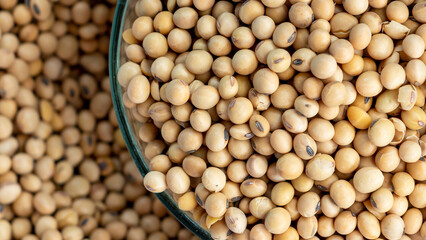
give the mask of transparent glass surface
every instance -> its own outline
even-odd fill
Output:
[[[138,137],[137,130],[141,124],[135,120],[129,109],[125,108],[122,99],[123,90],[117,80],[117,74],[120,66],[126,62],[124,47],[121,36],[124,29],[128,29],[137,17],[134,10],[137,0],[118,0],[115,13],[111,36],[109,58],[109,67],[112,98],[119,126],[128,149],[138,169],[143,176],[150,171],[147,162],[145,161],[143,151],[145,145]],[[201,239],[208,240],[212,239],[209,233],[194,220],[189,213],[180,210],[170,193],[163,192],[156,195],[172,214],[186,227]]]

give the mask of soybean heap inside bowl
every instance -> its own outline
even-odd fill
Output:
[[[186,212],[216,239],[370,239],[426,239],[425,209],[426,205],[426,147],[425,80],[426,2],[414,0],[391,1],[383,0],[305,0],[249,0],[245,1],[183,0],[138,0],[130,10],[134,16],[123,30],[122,60],[116,78],[123,91],[122,101],[135,128],[134,132],[150,170],[144,178],[144,185],[151,192],[160,193],[168,189],[180,209]]]

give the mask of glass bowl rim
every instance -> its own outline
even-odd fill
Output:
[[[123,30],[128,4],[131,0],[117,0],[113,23],[111,32],[109,50],[109,60],[108,62],[109,68],[111,92],[112,100],[117,120],[124,140],[130,154],[140,173],[144,176],[150,171],[148,166],[143,157],[139,149],[137,142],[132,133],[132,129],[128,120],[122,98],[121,86],[118,84],[117,75],[119,69],[121,44],[122,40],[121,35]],[[165,192],[155,194],[156,196],[163,204],[176,218],[180,222],[195,235],[201,239],[206,240],[213,240],[210,234],[193,219],[189,216],[184,211],[180,210],[176,203],[170,195]]]

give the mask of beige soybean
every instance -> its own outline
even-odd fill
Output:
[[[144,178],[144,186],[151,191],[157,193],[164,191],[167,187],[166,181],[166,177],[163,173],[154,171],[150,171]]]
[[[330,195],[333,200],[336,204],[338,206],[345,209],[351,206],[355,201],[355,195],[356,195],[354,187],[348,182],[344,180],[338,180],[331,185],[330,191]]]
[[[289,18],[291,23],[293,23],[296,27],[301,28],[305,28],[309,26],[312,23],[313,19],[313,12],[311,7],[305,3],[301,2],[292,5],[289,9]]]
[[[301,175],[304,169],[303,162],[296,154],[292,153],[287,153],[278,159],[277,164],[277,169],[280,175],[284,178],[290,180],[295,179]]]
[[[234,124],[241,124],[247,122],[251,116],[253,112],[253,106],[251,102],[247,98],[239,97],[230,102],[228,108],[227,112],[230,119]]]
[[[319,105],[317,101],[310,99],[303,95],[301,95],[296,98],[294,102],[294,107],[297,112],[308,118],[314,117],[314,116],[318,114],[319,110]]]
[[[241,49],[245,49],[249,48],[254,45],[255,41],[255,38],[252,32],[249,28],[243,26],[235,29],[232,33],[231,40],[234,45],[238,48]]]
[[[373,59],[378,60],[382,60],[390,56],[392,52],[393,47],[394,47],[392,39],[388,36],[384,34],[379,33],[372,36],[371,40],[368,46],[367,45],[367,50],[369,54]]]
[[[170,169],[169,170],[166,175],[166,179],[167,187],[173,192],[178,194],[183,193],[187,191],[190,185],[190,181],[189,176],[185,173],[183,169],[179,167],[174,167]]]
[[[400,159],[398,151],[399,150],[392,146],[386,146],[378,151],[376,154],[375,159],[375,163],[378,168],[383,172],[390,172],[396,169],[400,163]]]
[[[290,215],[286,209],[279,207],[277,208],[271,209],[267,214],[265,218],[265,226],[268,231],[274,234],[281,234],[285,232],[289,227],[291,222]]]
[[[213,167],[209,167],[204,171],[201,179],[202,179],[203,186],[208,190],[214,192],[218,192],[224,188],[226,181],[226,177],[224,173],[218,168]]]
[[[205,132],[210,128],[211,124],[211,118],[210,114],[205,110],[197,109],[193,111],[190,116],[190,123],[193,129],[194,128],[196,131],[201,132]]]
[[[274,44],[278,47],[282,47],[282,48],[291,46],[294,42],[296,38],[296,29],[294,25],[288,22],[284,22],[277,26],[273,34],[273,39],[272,37]]]
[[[306,172],[307,176],[308,176],[314,180],[320,181],[325,179],[331,176],[334,171],[335,167],[335,163],[333,158],[330,155],[326,154],[320,154],[320,153],[310,160],[306,166]]]
[[[206,200],[205,205],[206,212],[212,217],[216,217],[218,218],[223,216],[226,212],[228,206],[228,201],[223,193],[217,192],[209,195]]]
[[[282,116],[282,120],[283,124],[287,131],[294,133],[299,133],[303,132],[307,129],[308,125],[307,118],[298,114],[296,110],[292,109],[285,111]]]
[[[246,229],[247,223],[247,219],[244,213],[238,208],[234,207],[229,207],[225,215],[225,221],[229,229],[235,233],[239,233],[239,234],[243,233]]]
[[[290,67],[291,63],[291,57],[289,53],[286,50],[282,49],[275,49],[271,51],[270,51],[267,57],[267,64],[269,68],[270,69],[275,72],[280,73],[284,72],[285,71]]]
[[[309,217],[313,216],[319,211],[320,207],[320,197],[315,193],[311,192],[307,192],[300,196],[297,205],[298,212],[304,217]]]
[[[367,24],[363,23],[359,23],[352,28],[349,35],[349,40],[352,45],[354,49],[361,50],[366,48],[369,44],[372,36],[371,31]]]
[[[314,237],[318,229],[318,222],[315,216],[309,217],[303,217],[303,216],[299,218],[297,222],[297,230],[299,234],[302,238],[307,239]]]
[[[391,239],[396,239],[401,238],[405,231],[405,225],[403,220],[401,217],[394,214],[390,214],[388,215],[382,219],[381,224],[382,233],[386,238]]]
[[[372,192],[376,190],[383,184],[384,178],[383,174],[378,168],[374,167],[365,167],[360,169],[355,173],[355,174],[353,178],[353,184],[356,190],[362,193],[368,193]]]
[[[383,147],[387,145],[393,140],[395,133],[395,129],[393,123],[389,120],[384,118],[380,118],[372,122],[368,130],[368,136],[371,142],[377,146],[379,147]]]
[[[206,110],[211,108],[215,106],[219,100],[220,96],[218,90],[211,86],[205,85],[197,88],[193,94],[191,94],[191,101],[194,106],[200,109]]]

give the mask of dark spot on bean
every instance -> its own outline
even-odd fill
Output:
[[[311,105],[306,103],[305,106],[305,107],[309,108],[310,106]]]
[[[377,206],[373,198],[370,199],[370,200],[373,207],[376,208],[377,208]]]
[[[253,140],[251,140],[251,144],[253,149],[256,149],[256,146]]]
[[[225,141],[228,141],[229,139],[229,134],[227,129],[225,127],[224,132],[224,137]]]
[[[425,125],[423,121],[418,121],[418,125],[421,127],[425,127],[423,126]]]
[[[75,96],[75,92],[74,89],[71,89],[69,92],[70,96],[73,97]]]
[[[249,139],[253,137],[255,135],[251,132],[249,133],[247,133],[243,136]]]
[[[410,101],[411,103],[415,102],[416,98],[416,93],[415,92],[411,92],[411,96]]]
[[[134,175],[128,174],[127,173],[126,177],[129,181],[133,181],[136,179],[132,176]]]
[[[235,99],[233,100],[229,103],[228,108],[231,109],[235,104],[236,100]]]
[[[226,208],[230,207],[229,206],[229,200],[227,198],[226,203]]]
[[[306,146],[306,150],[310,157],[311,155],[311,157],[314,156],[314,152],[312,148],[310,146]]]
[[[4,89],[0,89],[0,96],[3,97],[6,95],[6,91]]]
[[[371,124],[370,127],[372,127],[376,124],[379,119],[374,120]]]
[[[88,136],[87,139],[88,145],[92,146],[91,145],[93,144],[93,140],[91,136]]]
[[[297,111],[295,112],[300,116],[305,117],[301,112]]]
[[[253,185],[254,184],[253,180],[246,180],[245,182],[244,180],[244,185],[249,186],[249,185]]]
[[[3,204],[0,204],[0,213],[3,212],[4,208]]]
[[[420,157],[420,159],[419,160],[423,162],[425,161],[425,158],[424,157]]]
[[[297,66],[302,64],[303,62],[303,60],[299,59],[295,59],[293,62],[293,64]]]
[[[232,217],[230,217],[226,219],[232,224],[235,224],[235,219]]]
[[[293,129],[293,127],[286,121],[283,122],[283,123],[285,127],[287,127],[289,129]]]
[[[247,0],[242,3],[241,7],[248,3],[250,0]]]
[[[33,7],[34,12],[38,15],[40,14],[40,10],[37,4],[34,4]]]
[[[234,44],[235,43],[237,42],[236,38],[233,36],[232,35],[231,40]]]
[[[82,88],[83,92],[85,95],[89,95],[89,90],[87,86],[83,86]]]
[[[232,231],[230,230],[227,231],[227,236],[230,236],[232,233]]]
[[[100,162],[98,165],[101,171],[102,170],[108,169],[106,168],[108,167],[106,162]]]
[[[329,190],[325,187],[321,185],[317,185],[318,186],[316,187],[322,191],[327,191]]]
[[[312,16],[312,23],[315,19],[315,17],[313,13]]]
[[[319,201],[315,209],[315,210],[317,213],[320,209],[320,201]]]
[[[352,216],[355,217],[356,217],[356,214],[352,211],[350,211]]]
[[[80,221],[80,226],[85,226],[87,224],[88,220],[88,218],[83,218],[81,222]]]
[[[236,202],[242,199],[242,197],[240,196],[235,197],[231,198],[231,202]]]
[[[232,76],[230,78],[230,85],[233,86],[234,86],[236,82],[236,78]]]
[[[161,79],[156,76],[155,75],[154,79],[159,82],[162,83],[164,82],[161,80]]]
[[[156,190],[151,187],[147,185],[145,186],[149,191],[154,192],[152,191]]]
[[[255,121],[256,128],[260,131],[263,132],[264,130],[264,129],[261,123],[257,121]]]
[[[277,64],[283,61],[285,59],[281,58],[277,58],[279,59],[276,59],[272,62],[276,64]]]
[[[251,90],[250,88],[250,94],[254,96],[255,97],[257,97],[258,93],[257,92],[253,87]]]
[[[370,101],[370,97],[365,97],[364,100],[364,104],[366,104]]]
[[[394,186],[392,182],[391,181],[390,185],[393,192],[395,190],[394,187]]]
[[[334,198],[330,198],[331,202],[335,205],[337,206],[336,202],[332,199]]]
[[[49,85],[49,81],[45,78],[43,78],[45,77],[41,78],[42,83],[47,86]]]
[[[196,193],[195,195],[197,203],[201,206],[203,206],[203,202],[202,201]]]
[[[347,108],[349,107],[345,106],[344,105],[344,110],[342,114],[342,117],[345,118],[347,117]]]
[[[288,42],[289,43],[295,40],[296,36],[296,32],[297,31],[293,32],[293,34],[289,37]]]
[[[260,48],[260,46],[265,42],[263,41],[260,42],[256,45],[255,50],[259,50],[257,49]]]
[[[197,151],[195,150],[191,150],[186,153],[191,154]]]

